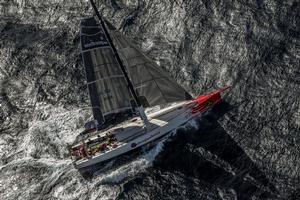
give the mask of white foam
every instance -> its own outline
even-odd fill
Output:
[[[121,166],[117,169],[105,173],[100,176],[97,181],[97,184],[112,183],[118,183],[128,177],[133,176],[139,173],[152,166],[153,162],[158,154],[162,151],[164,144],[165,139],[161,140],[158,144],[145,154],[133,161],[122,166]]]

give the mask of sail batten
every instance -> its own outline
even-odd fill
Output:
[[[96,48],[92,48],[88,50],[83,50],[80,52],[87,52],[91,50],[104,49],[109,49],[111,47],[94,47]]]
[[[98,81],[102,81],[106,79],[119,78],[123,78],[123,76],[121,75],[114,75],[116,76],[111,76],[100,78],[102,79],[97,79],[93,81],[89,82],[86,83],[88,84],[92,84]]]

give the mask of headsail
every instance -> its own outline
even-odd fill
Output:
[[[93,17],[81,20],[81,45],[82,55],[86,73],[88,87],[93,110],[94,118],[100,122],[103,121],[103,116],[113,113],[121,112],[132,109],[132,104],[133,98],[131,93],[129,92],[125,78],[117,62],[110,45],[105,35],[101,26],[95,18]]]
[[[113,30],[113,27],[110,26],[110,30],[111,36],[121,58],[124,64],[127,68],[132,81],[135,88],[144,107],[159,105],[173,102],[187,100],[192,99],[191,95],[183,88],[166,72],[154,62],[144,55],[141,50],[140,50],[130,42],[130,40],[117,30]]]

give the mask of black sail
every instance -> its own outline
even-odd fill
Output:
[[[102,28],[94,17],[81,20],[81,47],[83,60],[85,68],[88,88],[94,116],[99,122],[103,121],[103,117],[110,114],[124,112],[132,109],[132,96],[128,89],[126,80],[115,58],[112,50]]]
[[[120,56],[128,70],[130,76],[137,93],[141,99],[142,104],[146,107],[159,105],[174,102],[192,99],[192,96],[182,87],[166,72],[154,62],[146,56],[134,45],[130,41],[130,40],[117,30],[113,30],[113,27],[110,27],[111,36]]]

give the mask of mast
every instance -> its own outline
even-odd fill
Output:
[[[138,108],[137,109],[141,118],[143,121],[145,125],[145,128],[150,127],[150,123],[145,112],[143,107],[139,99],[132,83],[126,71],[126,69],[116,49],[110,36],[103,20],[93,0],[90,0],[90,2],[93,8],[95,13],[99,20],[105,35],[112,49],[114,55],[120,67],[128,85],[129,90],[131,93],[136,103]]]
[[[104,33],[111,47],[117,61],[127,82],[128,86],[129,89],[133,96],[135,101],[136,101],[138,107],[142,106],[139,100],[133,85],[126,71],[126,69],[116,49],[108,32],[105,26],[105,24],[95,4],[93,0],[90,0],[90,2],[93,8],[96,15],[97,16],[104,31]]]

